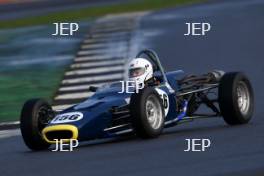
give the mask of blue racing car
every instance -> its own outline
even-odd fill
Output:
[[[25,143],[31,150],[43,150],[48,148],[58,140],[68,141],[75,139],[82,141],[101,138],[107,138],[120,135],[129,134],[135,134],[142,138],[154,138],[160,135],[164,128],[172,127],[180,123],[191,121],[197,118],[209,118],[222,116],[227,123],[231,125],[237,125],[247,123],[251,119],[254,109],[254,99],[252,87],[248,78],[242,72],[234,72],[226,73],[217,70],[201,75],[185,75],[183,71],[179,70],[171,72],[165,72],[156,53],[151,50],[143,50],[135,58],[128,61],[125,71],[125,77],[124,81],[116,82],[99,87],[90,87],[89,90],[95,92],[93,96],[86,100],[69,108],[59,112],[55,112],[49,104],[41,99],[32,99],[27,101],[24,105],[21,113],[20,124],[21,132]]]

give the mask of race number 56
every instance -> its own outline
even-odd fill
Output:
[[[168,98],[167,94],[162,94],[161,96],[163,103],[163,105],[165,109],[168,108]]]
[[[169,109],[169,100],[168,96],[166,92],[158,88],[156,88],[157,93],[159,94],[162,100],[164,110],[165,114],[165,116],[167,116]]]

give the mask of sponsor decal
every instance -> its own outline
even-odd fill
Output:
[[[57,115],[51,122],[51,124],[67,123],[81,120],[83,118],[83,114],[80,112],[69,112],[71,113],[66,113]]]

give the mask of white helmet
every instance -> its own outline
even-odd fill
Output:
[[[153,67],[151,63],[147,59],[141,58],[135,58],[129,63],[128,68],[129,79],[130,81],[134,81],[137,85],[144,85],[145,81],[146,81],[152,78],[153,76]]]

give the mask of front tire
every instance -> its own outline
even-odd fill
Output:
[[[137,135],[142,138],[153,138],[158,137],[161,133],[163,129],[164,125],[164,120],[165,116],[164,114],[164,110],[161,99],[158,93],[152,88],[148,87],[141,90],[137,93],[132,94],[130,102],[130,111],[132,118],[132,124]]]
[[[20,127],[21,133],[25,143],[30,149],[35,150],[44,150],[49,148],[50,144],[45,141],[42,137],[41,133],[43,129],[46,125],[51,117],[52,110],[50,105],[48,103],[41,99],[32,99],[27,101],[24,105],[21,113],[20,122]]]
[[[226,123],[230,125],[235,125],[248,123],[252,117],[254,109],[254,99],[253,90],[249,80],[243,73],[237,72],[230,72],[232,73],[227,73],[222,77],[220,81],[218,93],[219,99],[219,105],[221,112],[222,115]]]

